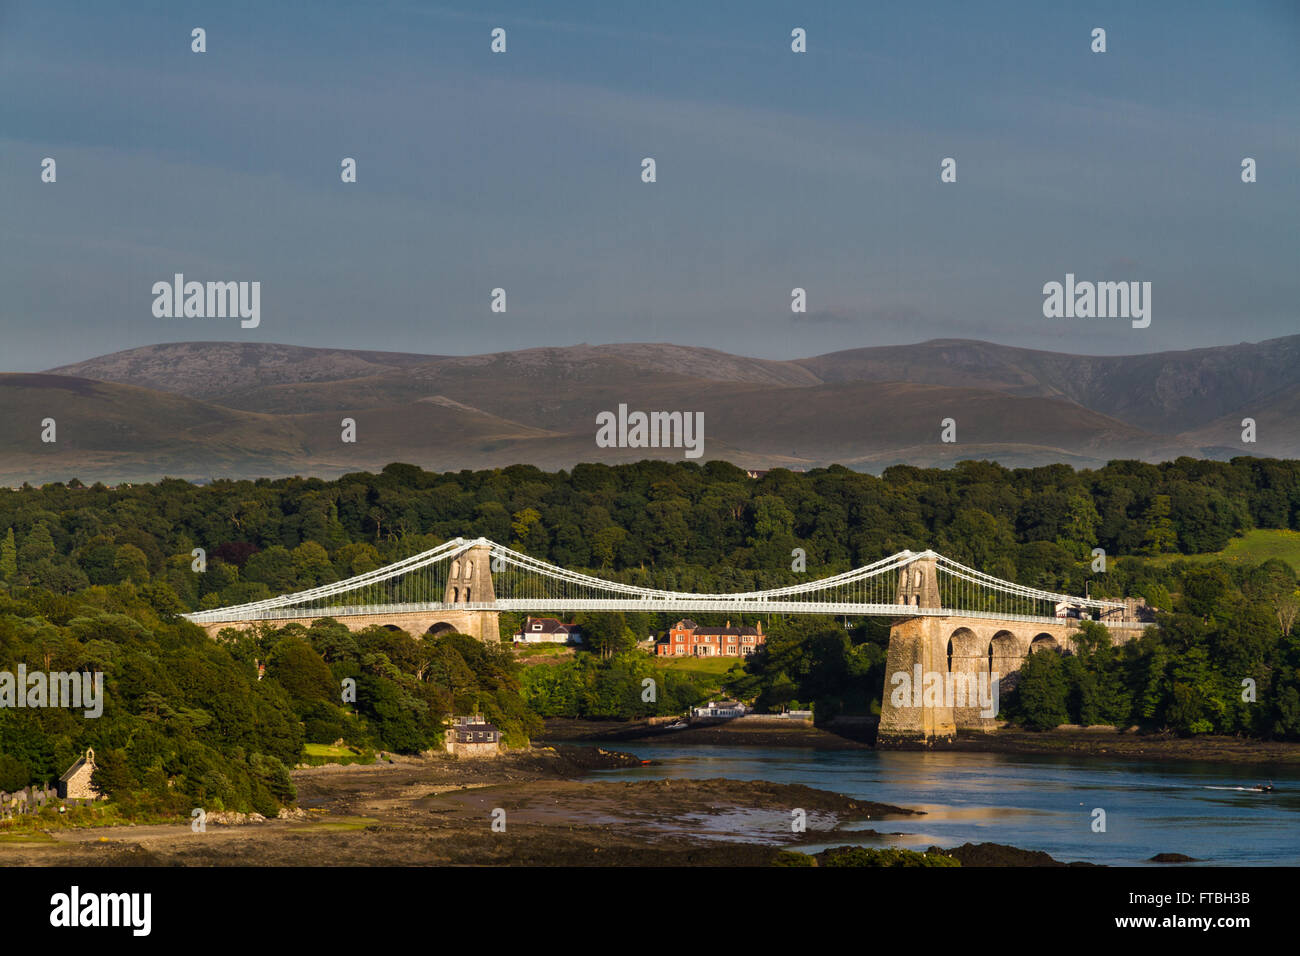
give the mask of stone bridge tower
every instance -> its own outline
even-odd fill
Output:
[[[982,732],[995,729],[1002,694],[1012,686],[1022,664],[1031,652],[1072,650],[1079,621],[1063,619],[1049,623],[963,615],[959,612],[909,614],[901,609],[891,626],[877,744],[886,747],[927,747],[954,739],[958,732]],[[942,611],[935,556],[928,552],[900,569],[895,603],[905,609]],[[1132,634],[1117,629],[1112,635],[1120,643],[1131,639]]]
[[[473,544],[453,556],[448,566],[448,578],[443,600],[445,608],[441,616],[462,632],[489,642],[499,641],[499,612],[474,607],[494,604],[496,599],[491,570],[491,558],[489,546],[481,544]]]
[[[474,544],[453,556],[449,566],[448,579],[443,601],[445,605],[452,606],[471,604],[490,604],[496,601],[491,572],[491,562],[490,551],[487,545]]]
[[[494,607],[496,596],[492,578],[490,549],[486,544],[470,543],[455,554],[448,563],[448,577],[441,608],[419,604],[365,613],[340,615],[337,620],[355,632],[376,625],[405,631],[415,637],[434,637],[451,632],[463,633],[485,642],[495,643],[500,640],[499,613]],[[201,625],[214,637],[224,628],[246,629],[258,622],[247,621],[235,623],[215,623]],[[317,617],[309,612],[298,618],[276,618],[274,622],[278,627],[295,622],[309,627]]]
[[[929,616],[919,616],[895,621],[890,632],[878,741],[905,745],[915,743],[927,745],[935,741],[951,740],[956,735],[953,708],[946,704],[913,706],[913,683],[929,674],[948,672],[946,635],[942,638],[933,623],[939,619]],[[895,604],[917,608],[936,609],[941,608],[936,561],[929,552],[900,569]],[[894,705],[895,690],[907,690],[904,706]]]
[[[941,608],[938,583],[936,560],[928,554],[900,569],[895,604],[914,606],[924,608]]]

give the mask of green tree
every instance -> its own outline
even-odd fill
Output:
[[[1143,517],[1142,524],[1144,529],[1141,547],[1142,553],[1152,555],[1176,551],[1178,536],[1171,518],[1171,500],[1169,495],[1155,495]]]
[[[123,544],[117,548],[114,560],[114,570],[117,580],[128,580],[136,584],[147,584],[150,578],[147,557],[141,549],[131,544]]]
[[[17,551],[13,528],[9,527],[2,542],[0,542],[0,582],[7,586],[12,586],[16,581],[18,572]]]
[[[36,523],[24,538],[22,545],[18,553],[19,568],[24,572],[28,573],[42,562],[51,561],[56,557],[57,553],[49,528],[43,523]]]
[[[1068,686],[1064,665],[1060,655],[1050,650],[1043,650],[1030,655],[1022,665],[1009,708],[1029,729],[1046,731],[1069,721],[1067,704]]]
[[[340,686],[323,659],[307,642],[296,638],[287,638],[274,645],[266,664],[266,676],[278,682],[284,689],[292,700],[300,702],[338,702],[341,698]]]
[[[578,615],[576,621],[581,629],[584,646],[593,653],[605,659],[611,658],[617,653],[635,647],[636,637],[628,626],[626,616],[621,612]]]
[[[0,753],[0,791],[13,792],[21,789],[27,786],[31,779],[31,774],[27,765],[12,755],[5,753]]]

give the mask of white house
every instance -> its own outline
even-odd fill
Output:
[[[577,625],[563,623],[553,618],[537,618],[527,617],[519,632],[513,635],[514,641],[528,643],[549,643],[572,644],[582,643],[581,630]]]
[[[731,718],[742,717],[749,713],[749,708],[743,703],[736,701],[710,701],[704,706],[692,708],[692,716],[710,718]]]

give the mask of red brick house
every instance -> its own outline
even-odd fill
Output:
[[[729,620],[725,626],[700,625],[689,619],[683,619],[673,625],[667,636],[656,644],[656,655],[661,656],[722,656],[743,657],[751,654],[765,642],[761,622],[754,626],[740,625],[732,626]]]

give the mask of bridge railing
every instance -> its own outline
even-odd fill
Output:
[[[438,602],[327,607],[308,610],[293,608],[270,609],[255,616],[235,616],[214,611],[185,615],[195,623],[208,625],[282,621],[311,621],[326,618],[371,617],[394,617],[405,614],[435,614],[445,612],[582,612],[607,612],[624,611],[658,613],[764,613],[785,614],[812,613],[832,616],[905,618],[920,617],[951,617],[1076,626],[1082,623],[1081,619],[1050,616],[948,608],[925,608],[896,604],[862,604],[776,601],[747,601],[743,602],[708,600],[655,601],[651,600],[630,601],[614,599],[528,600],[521,599],[482,603],[447,604]],[[1108,628],[1145,628],[1150,623],[1131,621],[1100,621]]]
[[[331,584],[234,606],[189,613],[183,616],[199,625],[460,610],[537,611],[613,611],[805,613],[899,617],[932,616],[964,616],[1044,623],[1059,622],[1058,609],[1063,604],[1104,614],[1124,611],[1122,602],[1082,598],[1032,588],[992,577],[929,551],[917,553],[904,551],[865,566],[812,581],[760,591],[728,593],[692,593],[636,586],[562,568],[481,538],[470,541],[459,538],[387,566]],[[471,547],[489,551],[495,602],[446,604],[441,600],[410,600],[414,597],[441,598],[446,592],[448,567]],[[924,608],[896,603],[903,570],[921,559],[932,563],[939,574],[944,607]]]

